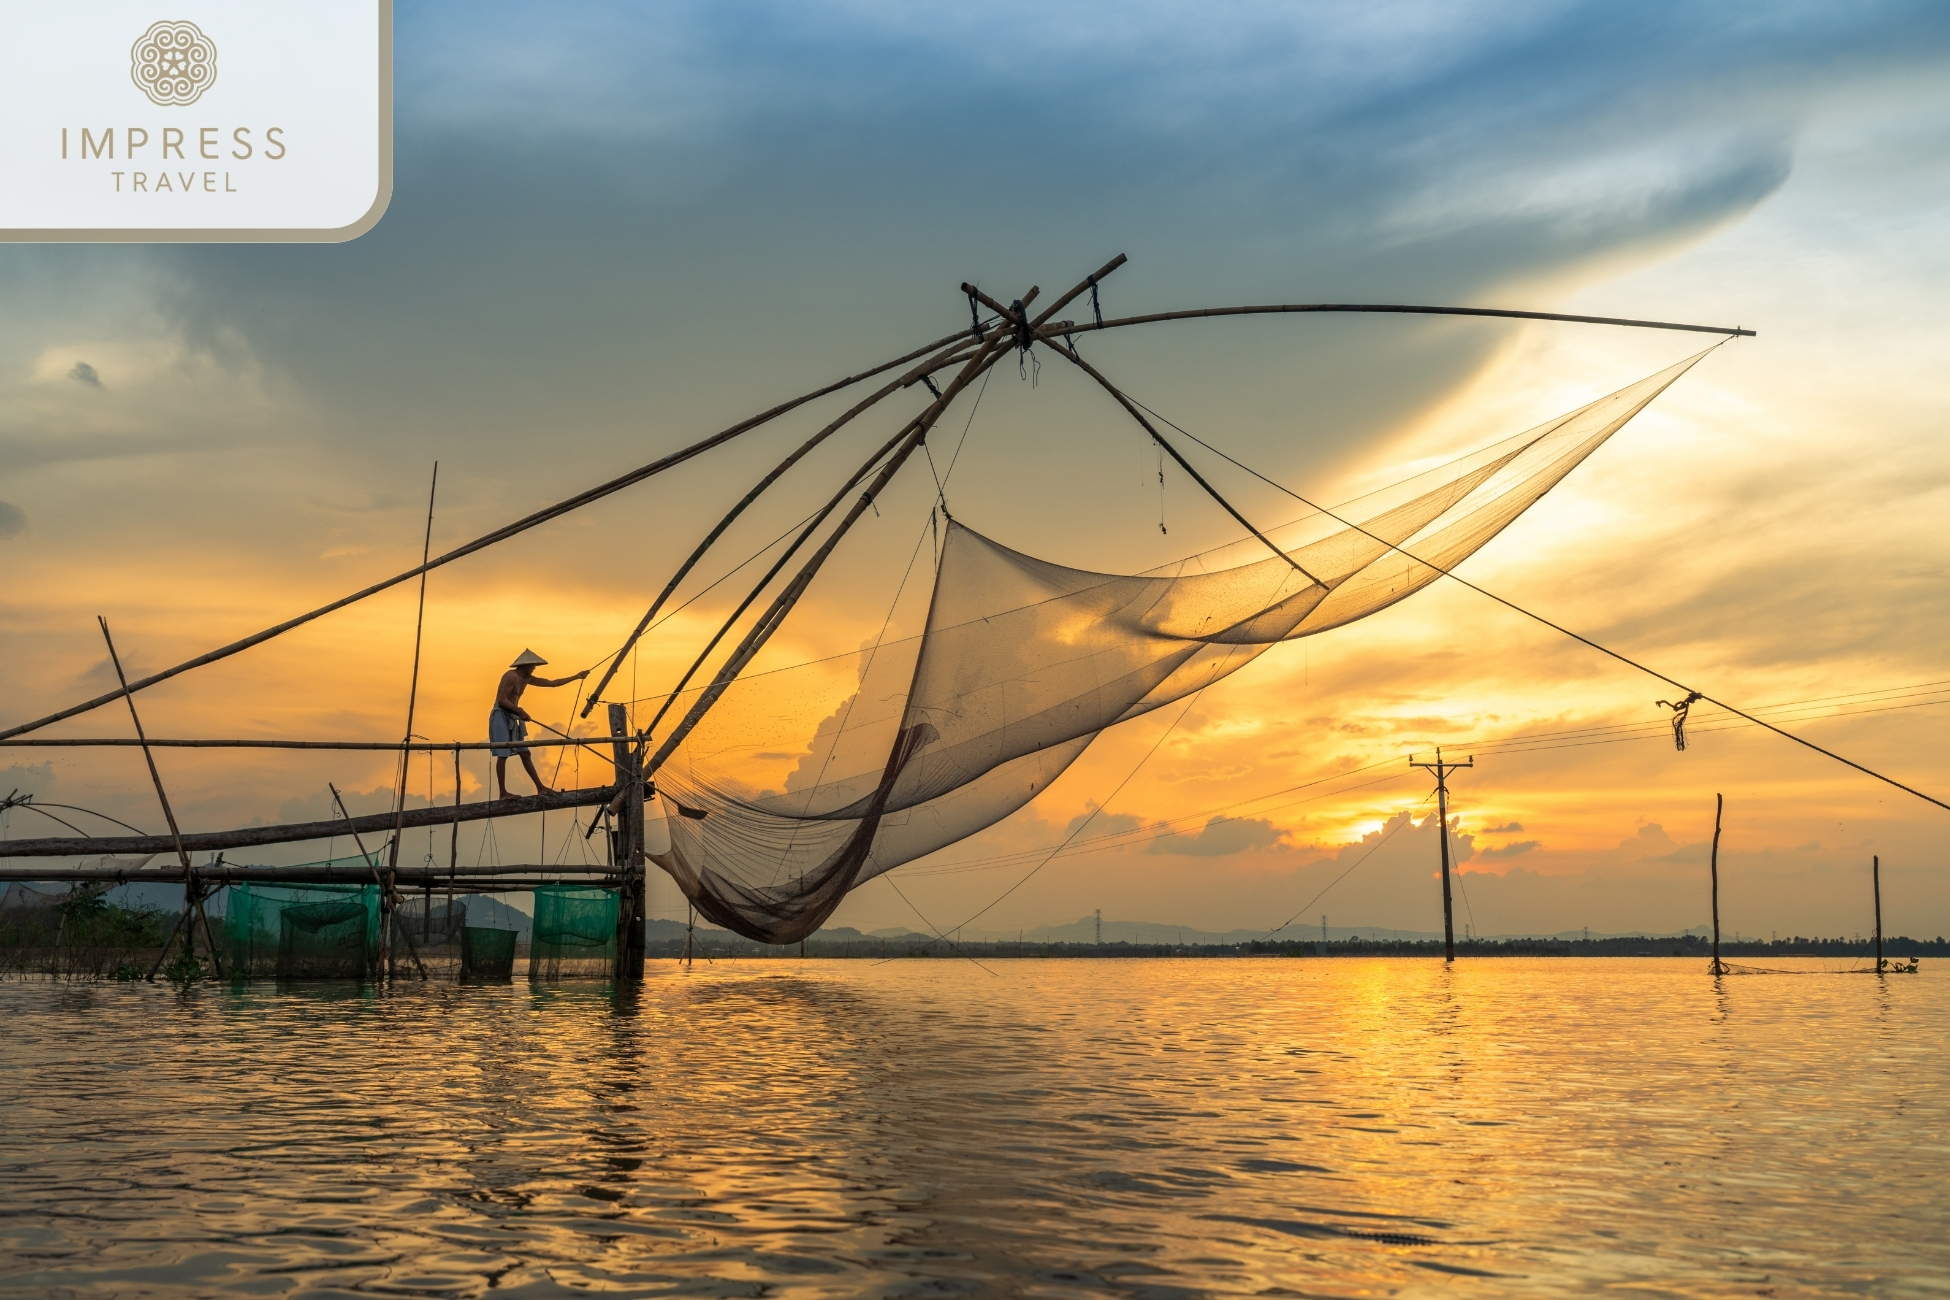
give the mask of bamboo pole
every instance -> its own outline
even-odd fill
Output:
[[[652,735],[694,676],[732,628],[803,545],[813,535],[846,496],[873,468],[926,419],[930,425],[939,413],[931,417],[925,411],[904,425],[851,476],[750,590],[684,672],[644,731]],[[996,306],[1001,318],[991,332],[984,332],[968,358],[968,363],[1005,340],[1015,319],[1010,310]],[[1058,306],[1076,296],[1094,277],[1089,278],[1058,301]],[[1096,274],[1099,278],[1124,262],[1122,253]],[[904,386],[917,382],[924,372],[919,367],[902,381]],[[942,411],[953,397],[936,394],[936,404]],[[1024,301],[1033,301],[1039,292],[1033,285]],[[978,296],[979,291],[964,283],[963,291]],[[658,765],[654,763],[647,770],[654,771]],[[993,306],[993,300],[979,295]]]
[[[1384,304],[1270,304],[1181,310],[1112,319],[1097,323],[1072,324],[1067,330],[1053,327],[1039,335],[1088,332],[1169,321],[1270,314],[1388,314],[1441,315],[1536,320],[1719,334],[1731,337],[1758,337],[1755,331],[1749,329],[1642,320],[1500,309]]]
[[[672,688],[644,731],[652,735],[693,678],[750,607],[853,489],[913,430],[914,422],[910,421],[869,457],[842,485],[829,500],[806,524],[792,542],[750,589],[747,594],[725,619]]]
[[[312,741],[273,739],[177,739],[149,738],[148,748],[217,748],[376,751],[426,751],[553,748],[581,746],[601,755],[585,738],[556,733],[561,738],[514,742],[479,741],[473,742],[393,741]],[[143,741],[120,737],[40,738],[0,740],[0,747],[142,747]]]
[[[677,569],[610,662],[582,708],[580,717],[587,718],[625,659],[679,585],[717,540],[768,487],[836,432],[881,401],[931,373],[960,350],[959,342],[932,356],[900,378],[881,387],[814,434],[777,465],[728,511]]]
[[[868,488],[820,547],[776,598],[644,768],[645,776],[652,776],[770,638],[794,606],[838,544],[920,444],[935,421],[967,384],[994,364],[1006,352],[1011,337],[999,328],[977,356],[971,359],[938,398],[908,426],[911,430]],[[1037,295],[1033,285],[1022,301],[1025,306]]]
[[[186,931],[186,950],[193,955],[195,926],[189,920],[193,910],[202,919],[206,942],[209,948],[213,967],[218,977],[222,977],[220,957],[202,904],[200,886],[151,752],[145,744],[143,750],[146,764],[170,831],[170,837],[182,869],[184,885],[184,905],[181,929]],[[139,740],[144,739],[144,731],[105,617],[97,617],[119,683]],[[146,978],[152,983],[167,953],[174,933],[173,929]]]
[[[616,792],[614,785],[588,789],[484,801],[455,808],[408,810],[400,824],[408,828],[593,806],[606,803]],[[170,836],[113,836],[0,840],[0,858],[154,854],[169,852],[174,844]],[[327,821],[241,828],[227,831],[185,834],[181,837],[185,850],[196,852],[328,839],[344,833],[344,821]],[[385,832],[393,828],[396,816],[390,811],[350,819],[358,831]]]
[[[423,639],[424,611],[427,580],[425,565],[429,555],[437,486],[438,464],[436,460],[433,470],[423,545],[423,558],[419,586],[413,656],[409,682],[409,700],[402,744],[412,741],[417,698],[417,685]],[[403,827],[398,819],[403,816],[412,751],[401,748],[396,798],[396,820],[388,857],[388,874],[397,872]],[[429,893],[425,923],[430,933],[430,897]],[[392,957],[388,947],[388,961]]]
[[[241,865],[208,866],[193,868],[199,880],[226,884],[303,882],[337,883],[373,880],[372,868],[300,864],[286,867]],[[74,882],[123,884],[180,883],[184,877],[180,868],[122,868],[94,867],[0,868],[0,882]],[[443,884],[451,879],[457,884],[509,875],[609,876],[615,873],[611,866],[531,864],[488,864],[467,868],[452,876],[437,870],[401,868],[398,881],[407,885]]]
[[[335,611],[588,505],[683,463],[808,402],[920,358],[971,332],[965,328],[882,364],[797,397],[659,459],[487,533],[421,565],[264,630],[129,684],[128,693],[139,691],[190,670],[227,658]],[[0,740],[36,731],[54,722],[89,712],[120,697],[124,692],[112,692],[0,732]]]
[[[385,923],[388,916],[397,909],[397,893],[389,876],[382,874],[373,856],[367,852],[340,794],[334,785],[327,783],[345,823],[351,831],[359,854],[372,868],[372,874],[381,891],[382,909],[382,964],[388,975],[392,974],[391,937]],[[423,980],[428,976],[410,936],[410,929],[401,927],[411,956]],[[394,905],[389,909],[386,902],[390,896]]]

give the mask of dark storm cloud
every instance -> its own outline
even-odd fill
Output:
[[[18,506],[0,499],[0,540],[10,539],[25,534],[29,525],[29,519],[25,511]]]

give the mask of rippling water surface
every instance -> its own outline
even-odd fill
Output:
[[[1690,960],[1362,961],[1358,960],[997,961],[994,977],[964,961],[749,961],[654,971],[640,993],[593,986],[208,988],[0,985],[0,1294],[46,1296],[330,1295],[1125,1296],[1587,1293],[1602,1286],[1658,1295],[1944,1295],[1950,1270],[1944,982],[1935,975],[1709,978]]]

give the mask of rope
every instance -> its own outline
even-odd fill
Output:
[[[1683,752],[1686,748],[1685,725],[1691,705],[1704,698],[1698,690],[1688,692],[1685,697],[1676,703],[1663,700],[1654,701],[1657,705],[1669,708],[1673,711],[1671,725],[1676,751]]]
[[[958,442],[946,474],[943,478],[943,485],[951,477],[963,448],[993,371],[984,371],[983,379],[964,426],[964,430]]]
[[[996,972],[983,964],[971,955],[962,951],[956,941],[949,938],[946,932],[935,926],[905,894],[893,879],[890,872],[883,877],[901,899],[929,929],[933,930],[939,939],[948,944],[952,951],[968,960],[990,975],[998,977]],[[931,946],[932,940],[921,948],[909,950],[912,952],[924,951],[927,946]],[[893,958],[883,958],[878,964],[883,964]]]

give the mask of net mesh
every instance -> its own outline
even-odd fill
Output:
[[[464,981],[506,981],[511,980],[517,945],[518,931],[483,927],[465,927],[462,931],[460,977]]]
[[[1340,627],[1408,597],[1487,543],[1700,359],[1704,352],[1566,415],[1341,507],[1305,521],[1286,554],[1206,573],[1193,561],[1130,577],[1075,570],[1024,555],[951,520],[943,543],[925,631],[920,637],[734,682],[654,777],[671,844],[653,857],[707,918],[753,940],[782,945],[807,937],[862,882],[990,826],[1028,803],[1066,769],[1103,730],[1186,696],[1240,669],[1274,644]],[[543,903],[537,891],[537,953],[541,951]]]
[[[230,978],[361,978],[374,968],[379,940],[379,893],[376,885],[242,885],[229,886],[224,892],[224,971]]]
[[[469,917],[465,899],[449,901],[421,893],[403,895],[396,915],[392,957],[395,969],[424,970],[430,975],[452,976],[462,969],[464,955],[462,933]],[[415,968],[412,963],[417,956],[420,965]]]
[[[369,938],[368,913],[362,899],[348,898],[289,905],[280,910],[277,973],[279,979],[362,979],[371,971],[373,955]]]
[[[614,970],[620,897],[614,891],[578,885],[549,885],[535,889],[529,965],[530,979],[549,979],[610,976]]]

